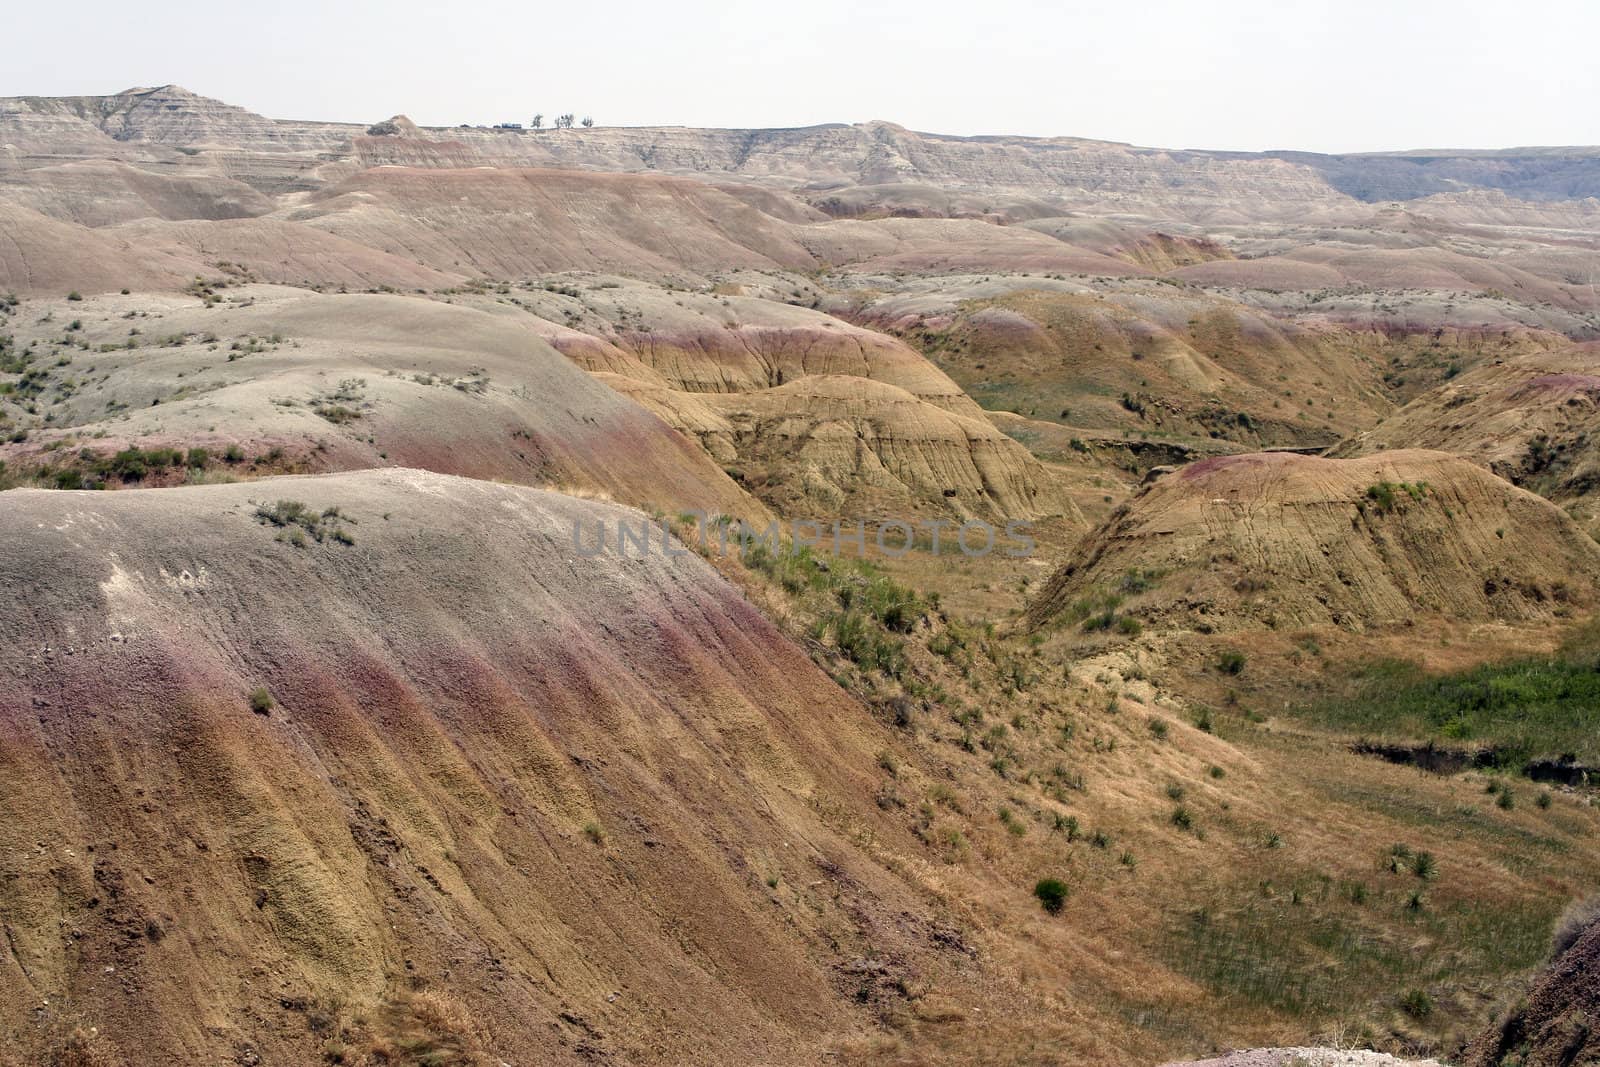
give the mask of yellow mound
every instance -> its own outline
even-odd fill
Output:
[[[1126,611],[1169,628],[1213,630],[1330,624],[1356,629],[1434,614],[1465,620],[1548,618],[1593,602],[1600,583],[1600,548],[1555,507],[1459,458],[1436,452],[1401,451],[1345,461],[1276,453],[1210,458],[1160,477],[1087,538],[1059,568],[1029,612],[1033,623],[1082,618],[1116,598],[1127,599]]]

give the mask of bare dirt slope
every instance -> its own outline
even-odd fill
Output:
[[[114,292],[123,288],[146,290],[175,290],[209,268],[200,258],[180,251],[138,245],[113,232],[103,232],[56,219],[0,197],[0,289],[24,293],[40,292],[64,297],[69,291]]]
[[[704,183],[652,175],[598,175],[555,170],[437,169],[384,167],[364,171],[319,193],[287,218],[376,248],[397,252],[439,270],[462,270],[502,278],[569,269],[621,271],[646,276],[693,277],[715,269],[814,265],[811,255],[792,237],[790,225]]]
[[[1035,625],[1063,617],[1073,622],[1102,611],[1112,598],[1132,597],[1131,613],[1167,628],[1219,631],[1258,627],[1333,625],[1355,629],[1431,615],[1470,619],[1543,620],[1591,605],[1600,587],[1600,548],[1554,505],[1446,453],[1410,450],[1341,461],[1274,452],[1210,458],[1157,477],[1078,546],[1029,609]]]
[[[872,811],[873,722],[698,557],[584,558],[571,552],[572,524],[641,518],[619,507],[406,469],[169,490],[116,493],[10,492],[0,513],[0,675],[0,849],[9,876],[0,884],[6,943],[0,954],[0,1061],[39,1062],[69,1037],[142,1062],[312,1062],[342,1026],[375,1049],[412,1025],[413,993],[449,990],[466,1023],[438,1024],[427,1040],[484,1052],[487,1062],[818,1062],[829,1040],[853,1032],[866,1017],[854,991],[884,968],[851,962],[869,954],[939,972],[968,957],[939,943],[930,910],[848,838],[847,826]],[[303,503],[322,534],[259,520],[256,508],[285,498]]]
[[[21,171],[0,172],[0,190],[6,198],[50,217],[92,227],[108,226],[144,218],[215,220],[252,217],[272,211],[273,201],[252,187],[224,176],[199,170],[189,173],[155,173],[122,161],[84,160]]]

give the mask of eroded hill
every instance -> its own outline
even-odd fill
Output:
[[[176,490],[95,494],[22,491],[6,494],[0,653],[0,850],[7,950],[0,959],[0,1019],[19,1062],[39,1062],[72,1035],[129,1059],[314,1061],[350,1030],[365,1053],[415,1037],[493,1063],[540,1048],[543,1063],[621,1059],[813,1062],[864,1022],[851,961],[874,955],[937,971],[967,959],[930,906],[858,843],[856,826],[870,826],[877,726],[696,555],[575,556],[573,525],[644,520],[620,507],[406,469]]]
[[[1565,616],[1592,608],[1600,583],[1600,548],[1555,506],[1461,459],[1440,452],[1400,451],[1341,461],[1273,452],[1211,458],[1159,475],[1080,544],[1028,609],[1033,625],[1121,616],[1169,629],[1211,632],[1328,625],[1357,629],[1439,615],[1454,620],[1531,620]]]
[[[1485,362],[1413,401],[1374,427],[1340,446],[1341,454],[1360,454],[1386,448],[1433,447],[1467,457],[1508,480],[1549,497],[1589,523],[1596,518],[1594,494],[1600,480],[1594,445],[1600,426],[1600,346],[1591,343]]]

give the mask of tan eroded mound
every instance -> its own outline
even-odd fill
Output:
[[[957,414],[978,417],[981,411],[956,383],[905,342],[807,307],[746,293],[756,285],[720,284],[715,292],[686,292],[623,279],[564,274],[541,288],[528,288],[517,302],[553,325],[534,322],[555,347],[591,371],[608,371],[692,393],[745,392],[770,388],[808,377],[825,375],[859,377],[893,385]],[[792,300],[805,295],[797,280],[788,282]],[[759,279],[775,289],[793,275]]]
[[[176,489],[102,493],[15,490],[0,497],[0,761],[0,916],[0,1062],[47,1062],[65,1034],[137,1062],[317,1062],[340,1027],[354,1027],[351,1055],[396,1045],[395,1020],[416,990],[460,1002],[459,1020],[429,1048],[478,1047],[487,1062],[819,1062],[830,1039],[868,1025],[852,961],[870,955],[933,977],[967,956],[936,941],[926,904],[842,832],[846,825],[892,850],[916,845],[870,802],[878,726],[697,556],[584,557],[571,551],[572,525],[641,519],[622,507],[405,469]],[[325,534],[320,541],[257,520],[258,504],[301,502]]]
[[[1213,630],[1330,624],[1353,628],[1405,621],[1421,614],[1441,614],[1457,620],[1539,620],[1594,601],[1600,582],[1600,548],[1554,506],[1458,458],[1437,452],[1401,451],[1342,461],[1273,452],[1208,458],[1158,478],[1080,544],[1029,609],[1033,624],[1085,617],[1113,596],[1128,596],[1127,612],[1169,628]]]
[[[1154,271],[1165,272],[1192,264],[1231,259],[1233,254],[1223,245],[1205,236],[1161,232],[1119,221],[1081,216],[1042,218],[1024,224],[1026,228],[1050,235],[1063,242],[1106,255],[1124,259]]]
[[[1502,477],[1576,509],[1587,518],[1595,518],[1600,478],[1600,459],[1593,446],[1600,441],[1600,344],[1592,343],[1483,363],[1416,399],[1373,428],[1341,446],[1341,454],[1361,454],[1391,448],[1425,447],[1451,452],[1481,464]]]
[[[890,384],[845,376],[811,376],[771,389],[742,393],[689,394],[605,374],[605,380],[686,433],[696,436],[719,462],[738,471],[743,483],[781,514],[797,517],[896,517],[934,513],[993,520],[1032,519],[1061,514],[1083,521],[1040,461],[981,415],[955,414]]]
[[[1354,286],[1383,290],[1425,290],[1514,292],[1527,303],[1549,302],[1559,307],[1592,312],[1593,296],[1578,280],[1544,277],[1522,266],[1494,258],[1467,255],[1411,237],[1412,247],[1352,247],[1344,243],[1310,243],[1278,255],[1244,261],[1201,263],[1176,269],[1172,276],[1197,284],[1272,289],[1319,289]]]
[[[63,296],[72,291],[87,293],[114,291],[125,288],[137,290],[168,290],[180,288],[195,276],[212,270],[199,257],[177,249],[144,247],[113,230],[96,230],[45,216],[26,207],[0,200],[0,288],[25,295],[40,294]]]
[[[1377,353],[1381,338],[1306,325],[1195,289],[1130,279],[1110,291],[1063,279],[965,277],[939,289],[926,279],[911,280],[841,312],[915,342],[982,406],[1086,429],[1225,439],[1247,446],[1330,446],[1346,433],[1369,426],[1391,410]]]
[[[611,277],[570,273],[461,300],[534,329],[569,357],[690,436],[769,504],[800,517],[881,517],[887,511],[1028,519],[1076,511],[1057,493],[1051,473],[990,423],[985,413],[946,375],[905,342],[790,302],[809,298],[808,282],[792,275],[748,273],[718,284],[714,292],[690,292]]]
[[[1062,214],[1063,204],[1059,200],[999,190],[982,191],[953,189],[917,183],[885,182],[876,184],[828,188],[811,194],[812,204],[833,218],[975,218],[996,221],[1014,221],[1052,217]]]
[[[1139,264],[1068,244],[1032,230],[967,219],[886,219],[878,220],[845,220],[795,229],[796,237],[825,265],[844,266],[856,271],[925,271],[934,272],[980,270],[1060,272],[1112,275],[1139,275],[1151,273]]]

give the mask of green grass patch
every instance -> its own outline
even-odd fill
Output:
[[[1391,998],[1408,989],[1473,977],[1494,977],[1532,966],[1546,957],[1556,905],[1545,902],[1520,903],[1464,901],[1429,902],[1421,911],[1407,908],[1405,898],[1415,885],[1363,893],[1360,904],[1350,902],[1349,888],[1327,878],[1308,875],[1278,889],[1273,897],[1258,899],[1228,910],[1198,909],[1179,919],[1167,932],[1161,951],[1178,969],[1217,994],[1295,1017],[1325,1018],[1362,1012],[1387,994]]]
[[[1299,717],[1361,736],[1492,748],[1494,765],[1519,769],[1531,759],[1571,755],[1584,764],[1600,760],[1600,662],[1573,647],[1562,655],[1546,659],[1521,659],[1443,674],[1432,674],[1409,662],[1391,660],[1371,663],[1359,669],[1341,694],[1290,709]]]
[[[909,634],[928,617],[933,605],[911,588],[891,578],[870,562],[840,557],[821,558],[806,545],[794,546],[784,543],[775,549],[758,541],[743,548],[743,564],[778,584],[789,595],[810,600],[819,610],[811,635],[818,640],[829,640],[834,648],[863,670],[880,672],[896,679],[906,672],[906,659],[902,635]],[[954,636],[947,638],[949,655],[955,652],[958,642]]]

